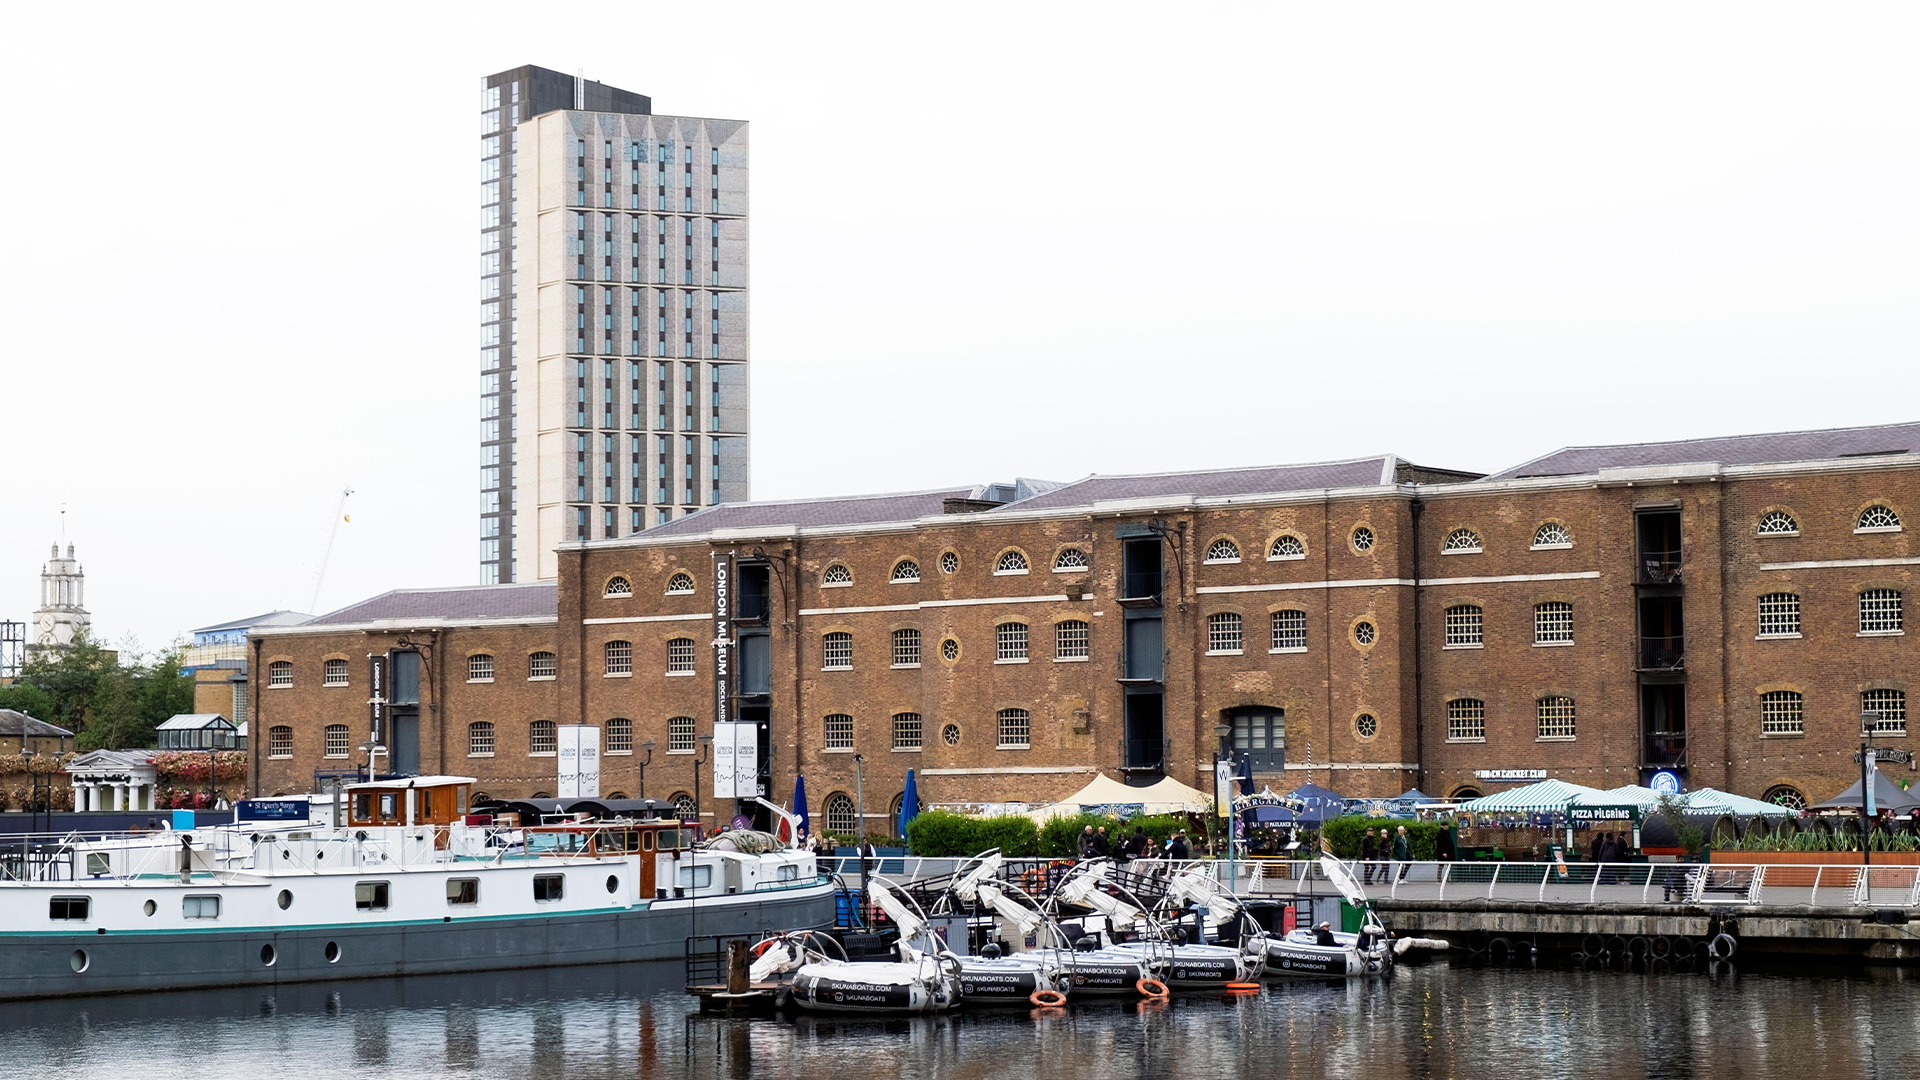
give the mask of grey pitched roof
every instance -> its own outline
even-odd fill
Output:
[[[1233,469],[1108,476],[1094,475],[1011,505],[1009,509],[1019,510],[1068,508],[1106,501],[1189,495],[1199,497],[1275,494],[1295,491],[1376,486],[1391,481],[1392,458],[1383,455],[1346,461],[1293,465],[1247,467]]]
[[[429,619],[466,620],[556,617],[557,613],[557,589],[552,581],[481,586],[393,590],[307,621],[304,626],[341,625],[387,620]]]
[[[297,625],[313,618],[311,614],[286,610],[277,610],[249,618],[224,622],[194,629],[192,633],[207,633],[228,630]]]
[[[1898,424],[1692,439],[1662,442],[1563,448],[1487,477],[1494,480],[1533,476],[1581,475],[1607,469],[1713,462],[1728,465],[1749,465],[1837,459],[1842,457],[1920,454],[1920,423]]]
[[[717,530],[785,526],[801,528],[880,524],[915,520],[922,516],[942,514],[944,500],[973,498],[980,487],[965,487],[930,491],[812,499],[721,504],[654,527],[640,534],[646,538],[704,534]]]
[[[28,715],[14,710],[0,709],[0,735],[32,737],[72,737],[74,733],[56,725],[39,720]]]
[[[160,724],[156,730],[198,730],[213,726],[233,727],[232,722],[220,714],[176,714]]]

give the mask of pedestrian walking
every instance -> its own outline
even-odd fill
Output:
[[[1083,861],[1093,857],[1094,837],[1094,829],[1093,825],[1086,825],[1077,839],[1077,848],[1078,858]]]
[[[1373,828],[1369,828],[1364,831],[1360,846],[1360,857],[1362,861],[1363,877],[1363,884],[1373,884],[1376,869],[1375,862],[1380,856],[1379,845]]]
[[[1097,858],[1105,858],[1112,854],[1111,846],[1107,836],[1105,826],[1100,826],[1095,834],[1092,843],[1093,856]]]
[[[1176,862],[1187,861],[1190,857],[1190,852],[1184,832],[1176,832],[1169,842],[1167,850],[1169,860]]]
[[[1392,841],[1391,850],[1396,869],[1392,880],[1397,883],[1405,878],[1411,858],[1410,840],[1405,825],[1398,827]]]

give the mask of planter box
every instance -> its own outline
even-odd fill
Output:
[[[1861,866],[1863,856],[1858,852],[1725,852],[1716,850],[1711,853],[1710,863],[1733,865],[1804,865],[1811,866],[1840,865]],[[1873,866],[1920,866],[1920,852],[1875,852],[1870,853]]]

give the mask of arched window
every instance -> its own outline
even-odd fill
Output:
[[[695,587],[694,580],[690,574],[683,572],[676,572],[670,576],[665,591],[669,595],[682,595],[694,593]]]
[[[349,671],[348,660],[335,658],[326,660],[323,667],[323,686],[344,686],[349,685]]]
[[[551,720],[536,720],[529,723],[529,756],[542,756],[557,754],[557,725]]]
[[[674,716],[667,721],[668,739],[668,753],[692,752],[695,745],[695,720],[687,716]]]
[[[852,634],[836,631],[823,636],[823,670],[848,670],[852,668],[853,653]]]
[[[1903,631],[1902,595],[1900,591],[1889,589],[1868,589],[1859,593],[1859,633],[1866,634],[1899,633]]]
[[[822,586],[847,586],[853,584],[853,577],[849,568],[839,563],[835,563],[828,566],[822,573]]]
[[[1881,504],[1877,504],[1864,509],[1857,518],[1856,532],[1880,531],[1898,531],[1902,528],[1899,516],[1891,507]]]
[[[1083,549],[1076,547],[1068,547],[1061,550],[1057,553],[1053,565],[1053,570],[1061,572],[1084,570],[1089,568],[1090,562],[1086,553]]]
[[[891,581],[895,583],[904,583],[919,582],[921,575],[917,562],[910,559],[903,559],[894,566],[891,576]]]
[[[1240,552],[1236,542],[1230,538],[1222,537],[1213,541],[1206,550],[1204,561],[1210,563],[1232,563],[1240,561]]]
[[[268,688],[284,688],[293,686],[293,664],[289,661],[282,660],[270,663],[268,667]]]
[[[893,750],[918,750],[922,748],[923,738],[922,717],[917,713],[908,712],[896,714],[892,717]]]
[[[920,663],[921,649],[920,630],[911,628],[903,628],[892,631],[892,667],[918,667]]]
[[[680,821],[697,823],[698,807],[697,801],[691,794],[684,792],[676,792],[670,800]]]
[[[277,725],[269,728],[268,749],[270,758],[290,758],[293,754],[293,736],[292,727],[285,725]]]
[[[856,837],[859,826],[856,804],[852,797],[843,792],[833,792],[827,796],[822,805],[827,830],[834,833]]]
[[[1763,536],[1784,536],[1797,535],[1799,531],[1797,521],[1788,511],[1777,509],[1766,512],[1761,518],[1757,527],[1757,534]]]
[[[1089,623],[1079,620],[1069,620],[1056,624],[1056,660],[1070,660],[1087,659],[1089,655],[1090,631]]]
[[[1241,614],[1234,612],[1220,612],[1208,615],[1208,631],[1207,650],[1209,654],[1241,654],[1243,645],[1243,620]]]
[[[490,722],[476,722],[468,724],[469,742],[468,757],[490,757],[494,755],[495,741],[494,725]]]
[[[1790,785],[1777,785],[1768,789],[1762,796],[1763,801],[1769,802],[1794,810],[1804,810],[1808,804],[1805,795],[1798,789]]]
[[[1480,606],[1468,604],[1448,607],[1445,612],[1444,623],[1444,646],[1448,648],[1478,647],[1483,645],[1483,610]]]
[[[1269,561],[1295,560],[1304,559],[1307,554],[1306,544],[1302,538],[1289,532],[1275,538],[1269,550],[1267,557]]]
[[[1576,733],[1575,704],[1573,698],[1562,696],[1550,696],[1539,699],[1536,704],[1537,714],[1537,739],[1575,739]]]
[[[1478,788],[1470,786],[1463,786],[1456,789],[1451,796],[1452,801],[1462,802],[1483,797],[1483,793]]]
[[[604,644],[604,669],[606,675],[630,675],[632,671],[632,649],[631,642],[624,640],[611,640]]]
[[[493,678],[494,663],[492,654],[479,653],[471,655],[467,658],[468,666],[467,678],[469,682],[491,682]]]
[[[1897,689],[1869,689],[1861,693],[1860,698],[1864,732],[1876,735],[1890,735],[1903,736],[1907,733],[1905,692]]]
[[[1570,532],[1562,523],[1550,521],[1542,524],[1537,530],[1531,546],[1535,549],[1547,549],[1570,548],[1574,542]]]
[[[616,575],[607,580],[604,591],[604,596],[609,598],[631,596],[633,592],[631,581],[623,575]]]
[[[1781,592],[1762,595],[1758,601],[1758,637],[1797,637],[1801,634],[1800,621],[1800,599],[1797,594]]]
[[[556,654],[550,651],[536,651],[528,655],[528,680],[554,679],[557,673],[557,663]]]
[[[1460,528],[1449,533],[1444,540],[1442,554],[1473,553],[1482,551],[1481,539],[1475,531],[1469,528]]]
[[[1568,601],[1549,601],[1535,605],[1535,644],[1544,645],[1572,644],[1574,640],[1573,605]]]
[[[901,835],[899,821],[904,804],[904,791],[896,794],[889,803],[888,820],[888,826],[889,834],[897,837]]]
[[[631,754],[633,749],[632,730],[632,720],[625,718],[613,718],[608,720],[605,726],[606,745],[605,749],[607,754]]]
[[[1804,701],[1801,693],[1789,690],[1777,690],[1760,694],[1761,730],[1763,735],[1803,735],[1805,730],[1804,723]]]
[[[996,625],[996,662],[1024,661],[1028,659],[1028,628],[1026,624],[1017,622],[1006,622]]]
[[[1470,698],[1461,698],[1447,702],[1447,737],[1449,741],[1484,741],[1486,732],[1486,711],[1484,701]]]
[[[997,743],[998,748],[1029,748],[1031,725],[1029,711],[1017,708],[1000,709],[996,714],[998,738]]]
[[[1002,553],[998,558],[994,573],[999,574],[1026,574],[1029,570],[1028,560],[1024,554],[1017,550],[1009,550]]]
[[[349,755],[351,746],[350,730],[347,724],[330,724],[324,728],[324,755],[330,758],[344,758]]]
[[[849,714],[835,713],[826,715],[823,720],[824,740],[824,748],[831,750],[854,750],[854,720]]]
[[[1304,651],[1307,647],[1307,627],[1305,611],[1297,609],[1286,609],[1273,612],[1271,618],[1271,651],[1290,652]]]
[[[692,638],[673,638],[666,643],[668,675],[691,675],[695,673],[695,644]]]

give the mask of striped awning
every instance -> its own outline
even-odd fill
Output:
[[[1785,817],[1795,816],[1798,811],[1777,804],[1707,788],[1702,788],[1689,792],[1684,796],[1688,809],[1695,812],[1715,812],[1731,814],[1739,817],[1756,816]]]
[[[1575,798],[1586,797],[1597,803],[1608,803],[1599,790],[1555,779],[1548,779],[1461,803],[1456,810],[1467,813],[1535,813],[1564,811]]]
[[[1617,788],[1579,796],[1574,800],[1573,805],[1586,806],[1626,806],[1653,807],[1659,805],[1659,794],[1648,788],[1635,785],[1625,785]]]

